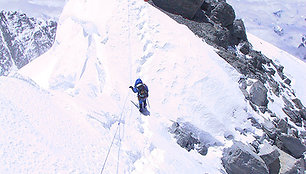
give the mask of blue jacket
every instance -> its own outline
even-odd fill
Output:
[[[139,77],[135,82],[135,84],[133,90],[134,93],[138,93],[139,92],[137,88],[137,85],[141,83],[143,83],[141,79]],[[148,92],[149,92],[147,85],[144,84],[145,87]]]

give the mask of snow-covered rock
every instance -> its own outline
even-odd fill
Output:
[[[51,48],[54,42],[56,33],[57,25],[56,21],[48,20],[46,21],[27,17],[27,15],[17,12],[7,12],[1,11],[0,14],[0,42],[1,46],[0,65],[0,75],[8,75],[12,69],[20,69],[31,61],[44,53]]]
[[[254,152],[246,145],[240,142],[234,142],[234,143],[231,147],[224,149],[222,160],[223,165],[226,170],[228,174],[260,174],[266,174],[270,173],[264,161]]]

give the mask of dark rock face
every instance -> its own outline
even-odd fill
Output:
[[[153,0],[154,4],[159,7],[171,13],[178,14],[182,15],[182,16],[187,18],[192,19],[196,13],[201,7],[204,1],[205,0]]]
[[[277,150],[275,150],[269,153],[265,154],[264,154],[260,156],[264,161],[266,165],[267,165],[269,170],[269,174],[278,174],[280,169],[280,162],[279,158],[280,154]]]
[[[252,86],[250,90],[250,97],[251,103],[252,101],[255,105],[260,106],[267,106],[268,102],[267,97],[267,93],[268,91],[262,82],[258,81],[256,82],[252,85]]]
[[[298,109],[303,109],[304,106],[303,105],[299,99],[294,99],[292,100]]]
[[[285,135],[280,135],[278,138],[277,145],[278,147],[286,152],[287,152],[291,155],[296,158],[298,158],[302,157],[303,153],[305,152],[306,148],[299,139],[296,138],[291,136]]]
[[[238,47],[241,53],[244,53],[242,54],[246,55],[250,52],[251,46],[249,43],[250,42],[245,41],[247,42],[242,42],[238,44]]]
[[[280,119],[277,123],[277,129],[280,133],[284,133],[287,134],[288,133],[289,125],[284,119]]]
[[[0,75],[7,75],[11,69],[14,64],[18,70],[35,58],[46,52],[54,43],[57,26],[57,23],[54,21],[42,21],[32,18],[30,18],[23,14],[16,12],[6,12],[2,11],[0,14],[0,33],[1,31],[0,40],[0,48],[1,52],[0,57]]]
[[[233,22],[235,19],[235,13],[233,8],[232,7],[232,6],[225,2],[219,2],[216,7],[211,11],[211,14],[210,19],[216,23],[221,24],[221,26],[226,27],[233,24]]]
[[[268,169],[265,163],[264,162],[255,152],[251,151],[249,147],[244,144],[240,142],[234,142],[234,144],[229,148],[224,149],[223,153],[222,162],[223,165],[225,169],[228,174],[260,174],[269,174]]]
[[[231,35],[230,39],[231,37],[231,45],[237,45],[242,42],[244,41],[245,42],[247,41],[246,30],[244,24],[244,22],[240,19],[236,19],[232,24],[227,27],[229,30]]]
[[[301,127],[302,123],[303,116],[300,114],[302,113],[297,110],[291,108],[287,106],[286,105],[283,109],[284,113],[289,117],[291,121],[295,123],[297,126]]]

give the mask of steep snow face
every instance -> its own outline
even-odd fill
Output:
[[[305,27],[306,29],[305,15],[306,3],[302,0],[294,0],[290,1],[282,0],[268,0],[264,1],[258,0],[248,0],[244,1],[236,0],[228,0],[227,2],[233,6],[236,12],[238,18],[242,18],[246,25],[247,31],[266,41],[291,54],[295,56],[300,58],[305,61],[306,59],[306,34]]]
[[[0,150],[0,173],[86,173],[90,172],[97,173],[100,166],[100,159],[106,152],[102,147],[109,143],[103,141],[101,137],[94,136],[99,134],[99,129],[95,129],[81,113],[82,109],[75,105],[70,98],[63,95],[57,97],[42,90],[29,81],[18,77],[14,78],[0,77],[0,86],[1,90],[0,95],[0,126]],[[104,140],[108,139],[106,134]]]
[[[51,50],[22,69],[20,73],[31,78],[42,87],[49,90],[54,97],[64,102],[61,98],[69,94],[70,101],[77,106],[76,112],[83,116],[99,133],[86,135],[103,140],[104,144],[95,144],[91,147],[101,146],[101,154],[96,151],[88,152],[88,156],[94,160],[91,156],[101,156],[98,162],[102,168],[111,140],[110,136],[114,136],[119,122],[119,133],[104,169],[110,173],[114,173],[118,166],[119,173],[127,172],[141,173],[145,172],[158,173],[186,173],[187,171],[217,173],[222,167],[220,158],[222,153],[223,145],[227,147],[228,141],[224,138],[224,134],[233,136],[238,140],[251,141],[234,130],[238,127],[252,129],[247,119],[249,111],[237,84],[239,74],[224,61],[217,56],[213,49],[204,43],[184,26],[178,24],[159,11],[143,1],[120,1],[104,2],[93,0],[89,1],[70,1],[65,8],[60,19],[56,43]],[[211,146],[206,157],[194,152],[189,153],[178,145],[168,132],[168,127],[172,124],[171,120],[182,120],[190,123],[206,133],[203,137]],[[136,100],[136,96],[127,88],[140,76],[149,87],[150,95],[149,101],[151,116],[147,117],[142,116],[129,100]],[[92,165],[92,170],[97,171],[99,167]],[[71,129],[70,133],[76,135],[75,130]],[[54,171],[58,167],[54,167],[49,170]],[[82,171],[88,169],[81,166]],[[81,16],[80,9],[84,11]]]
[[[0,173],[30,173],[34,171],[40,173],[128,173],[222,173],[221,159],[223,148],[231,145],[231,141],[224,137],[230,137],[243,142],[249,142],[253,140],[252,134],[260,130],[255,130],[247,119],[251,115],[258,120],[262,119],[246,103],[237,83],[240,76],[236,71],[215,53],[213,49],[192,33],[188,28],[173,21],[169,17],[143,1],[134,0],[130,1],[120,0],[109,1],[91,0],[72,0],[67,3],[60,18],[56,42],[49,52],[39,57],[19,71],[20,75],[0,79],[0,89],[1,126],[0,153],[5,154],[0,157]],[[185,121],[202,132],[201,138],[209,147],[207,155],[203,156],[193,150],[189,152],[179,146],[168,130],[173,121]],[[140,114],[137,109],[129,100],[137,101],[136,96],[129,88],[139,76],[149,86],[149,108],[151,115],[147,117]],[[9,153],[15,156],[6,157]]]

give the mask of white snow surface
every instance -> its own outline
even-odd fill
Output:
[[[306,60],[306,47],[302,47],[298,48],[301,43],[306,44],[306,40],[302,42],[302,37],[306,38],[306,1],[304,0],[260,0],[227,0],[228,3],[234,7],[237,18],[242,18],[245,24],[247,31],[260,38],[297,57],[301,59],[305,62]]]
[[[253,112],[240,90],[237,82],[240,74],[215,53],[213,49],[196,36],[185,26],[178,24],[169,17],[143,1],[133,0],[129,1],[119,0],[106,1],[96,0],[71,0],[66,4],[59,20],[58,31],[55,44],[49,51],[21,69],[18,74],[10,77],[0,77],[0,173],[200,173],[221,173],[223,169],[221,162],[223,148],[230,146],[233,142],[224,138],[232,134],[234,139],[244,142],[250,142],[254,139],[250,135],[256,131],[247,119],[251,114],[261,121],[262,117]],[[202,138],[210,146],[207,155],[203,156],[193,150],[189,152],[178,145],[168,130],[173,121],[188,122],[205,133]],[[136,96],[129,88],[139,76],[149,88],[149,106],[150,116],[143,116],[129,100],[138,101]],[[278,60],[294,65],[300,63],[290,59],[283,59],[287,54],[279,53]],[[290,76],[296,80],[296,84],[301,84],[299,77],[306,73],[304,68],[302,74],[294,73]],[[245,130],[250,132],[244,135],[235,130]],[[304,94],[302,102],[306,103]],[[254,36],[254,42],[258,41]]]

